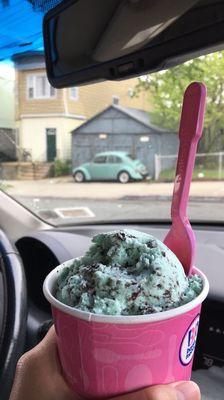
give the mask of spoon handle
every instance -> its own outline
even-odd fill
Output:
[[[205,107],[206,92],[206,88],[203,83],[193,82],[188,87],[185,92],[184,97],[180,123],[179,134],[180,143],[178,156],[174,186],[171,214],[172,221],[178,218],[178,219],[187,220],[187,206],[190,187],[198,142],[202,134],[203,123]]]

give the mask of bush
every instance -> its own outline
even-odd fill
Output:
[[[54,164],[54,176],[62,176],[69,175],[71,172],[71,160],[65,160],[55,159]]]

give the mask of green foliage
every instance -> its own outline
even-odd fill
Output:
[[[5,182],[0,182],[0,191],[8,192],[7,191],[8,189],[13,188],[13,186],[9,184],[3,183]]]
[[[221,171],[221,173],[219,176],[219,172],[217,168],[201,168],[196,166],[194,169],[193,174],[192,180],[194,181],[213,180],[223,180],[224,178],[224,171]],[[159,181],[164,182],[173,182],[175,178],[175,170],[176,169],[173,168],[162,171],[159,177]]]
[[[224,150],[224,56],[224,52],[217,52],[215,53],[200,57],[168,70],[148,75],[143,78],[139,78],[139,82],[135,91],[136,97],[139,92],[143,90],[150,93],[153,109],[152,113],[150,113],[150,117],[153,123],[172,131],[177,131],[179,123],[183,94],[187,86],[193,81],[203,81],[207,87],[207,99],[206,112],[204,126],[205,131],[201,145],[201,150],[208,151]]]
[[[71,160],[65,160],[55,159],[54,164],[54,175],[57,176],[62,176],[69,175],[71,172]]]

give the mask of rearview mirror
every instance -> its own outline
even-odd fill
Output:
[[[224,10],[223,1],[216,5],[211,1],[184,0],[108,0],[71,0],[62,3],[44,16],[44,38],[47,72],[50,83],[55,87],[75,86],[80,84],[108,79],[116,80],[166,68],[179,63],[196,55],[198,50],[202,48],[206,49],[211,48],[215,40],[223,43],[224,26],[219,28],[219,35],[213,22],[217,23]],[[216,6],[216,13],[213,11]]]

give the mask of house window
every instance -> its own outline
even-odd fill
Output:
[[[113,95],[112,98],[112,104],[115,105],[119,105],[119,100],[120,100],[119,96],[115,95]]]
[[[73,100],[78,100],[78,89],[77,87],[73,87],[71,88],[70,89],[70,98]]]
[[[56,89],[54,88],[50,85],[46,75],[45,74],[41,74],[33,75],[33,74],[27,76],[27,95],[28,99],[40,99],[55,98],[56,96]]]

